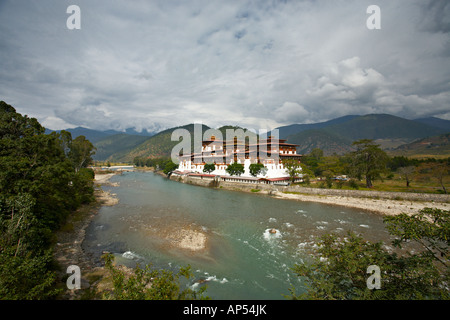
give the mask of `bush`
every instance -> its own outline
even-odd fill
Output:
[[[363,239],[360,235],[350,231],[343,240],[338,235],[330,234],[321,237],[317,247],[317,257],[311,265],[296,264],[293,269],[298,276],[304,277],[308,288],[307,292],[297,295],[292,287],[290,291],[294,299],[358,299],[373,300],[386,299],[392,300],[421,299],[450,299],[449,287],[450,281],[449,261],[448,260],[450,240],[450,211],[426,208],[412,216],[405,214],[385,217],[384,221],[391,235],[397,238],[391,243],[399,249],[403,249],[403,243],[413,241],[424,248],[416,253],[406,252],[402,255],[398,252],[389,252],[382,242],[372,243]],[[381,287],[377,289],[369,289],[367,283],[369,276],[367,272],[369,266],[379,266]]]
[[[192,277],[190,266],[183,268],[176,274],[167,270],[160,270],[152,269],[149,264],[143,269],[138,266],[135,268],[133,274],[126,275],[119,267],[113,265],[113,257],[111,254],[103,255],[106,269],[111,273],[112,278],[113,290],[104,294],[104,298],[114,300],[181,300],[210,299],[202,294],[206,291],[206,287],[202,287],[198,292],[189,288],[181,290],[180,278],[184,278],[188,279]]]
[[[353,189],[359,189],[359,185],[357,181],[354,179],[350,179],[348,183],[349,187],[351,187]]]
[[[239,176],[245,172],[244,166],[241,164],[235,162],[227,166],[226,171],[229,175],[234,176]]]

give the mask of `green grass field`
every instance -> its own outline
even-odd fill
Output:
[[[406,187],[406,180],[396,173],[393,178],[373,181],[373,188],[366,188],[364,180],[357,182],[358,190],[367,190],[393,192],[405,192],[428,193],[444,193],[443,189],[437,179],[432,177],[413,177],[410,181],[410,186]],[[346,181],[340,185],[335,181],[333,181],[331,189],[336,189],[349,190],[354,189]],[[322,180],[323,181],[311,181],[311,184],[307,187],[320,188],[327,188],[326,182]],[[450,176],[446,176],[444,179],[444,185],[447,191],[450,192]]]

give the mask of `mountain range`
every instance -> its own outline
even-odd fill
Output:
[[[450,121],[433,117],[410,120],[387,114],[369,114],[367,115],[349,115],[323,122],[306,124],[293,124],[276,128],[280,139],[286,139],[288,143],[298,144],[297,152],[301,154],[307,154],[316,147],[323,150],[325,155],[338,154],[343,154],[353,150],[352,142],[362,139],[373,139],[384,149],[389,153],[410,155],[418,152],[422,154],[449,154],[450,146]],[[157,133],[144,131],[139,132],[134,129],[128,129],[124,132],[111,130],[105,131],[99,131],[80,127],[66,130],[72,133],[73,138],[82,134],[98,148],[94,159],[127,162],[131,162],[136,157],[153,157],[170,156],[171,150],[180,141],[171,141],[172,132],[176,129],[186,129],[192,136],[194,132],[194,124],[167,129]],[[226,128],[240,128],[232,126],[224,126],[216,130],[220,130],[224,137]],[[202,124],[202,133],[211,128]]]

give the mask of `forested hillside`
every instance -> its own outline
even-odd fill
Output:
[[[82,204],[93,200],[93,171],[87,168],[92,159],[93,145],[83,135],[72,140],[71,133],[64,131],[57,133],[45,134],[45,130],[36,119],[17,113],[13,107],[0,100],[0,299],[49,299],[57,293],[54,289],[55,273],[51,246],[55,232],[70,214]]]
[[[329,121],[315,124],[293,125],[278,128],[280,135],[292,143],[300,145],[297,149],[298,153],[305,154],[310,152],[315,148],[321,148],[326,155],[330,155],[334,153],[341,155],[352,150],[351,142],[361,139],[367,139],[378,140],[383,145],[387,146],[411,143],[415,140],[447,133],[447,126],[449,121],[440,119],[429,119],[409,120],[386,114],[371,114],[360,116],[348,116],[339,118]]]

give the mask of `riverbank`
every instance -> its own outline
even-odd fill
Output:
[[[365,191],[353,190],[324,189],[316,188],[308,188],[297,185],[291,186],[282,186],[262,184],[217,181],[212,179],[192,177],[190,176],[170,176],[171,180],[194,185],[252,193],[270,195],[276,198],[320,203],[331,205],[355,208],[384,215],[397,215],[402,213],[413,214],[424,208],[429,207],[445,210],[450,210],[450,195],[436,194],[425,194],[398,192]]]
[[[308,201],[321,203],[331,205],[335,205],[354,208],[373,212],[384,215],[397,215],[403,213],[411,214],[418,213],[422,208],[431,207],[444,210],[449,210],[450,206],[448,203],[444,203],[424,201],[404,200],[398,200],[382,199],[355,197],[343,196],[321,195],[302,194],[277,192],[273,195],[278,198],[295,200],[300,201]]]
[[[60,288],[64,291],[59,298],[67,300],[80,299],[95,299],[94,293],[102,291],[107,285],[108,274],[104,268],[94,264],[93,260],[83,251],[82,246],[85,236],[85,231],[102,206],[115,206],[119,201],[114,193],[102,190],[102,186],[119,186],[119,183],[109,181],[113,176],[121,173],[112,173],[96,174],[94,183],[96,202],[92,204],[84,206],[71,216],[65,227],[57,235],[57,242],[55,246],[55,257],[61,269],[58,277],[60,281]],[[370,192],[371,198],[362,193],[349,192],[349,190],[332,190],[335,194],[324,194],[331,190],[319,189],[314,190],[315,194],[306,194],[307,189],[300,186],[290,187],[269,185],[243,184],[232,182],[222,182],[218,184],[208,179],[180,179],[180,177],[171,177],[172,180],[195,185],[252,193],[256,196],[263,194],[282,199],[323,203],[329,205],[350,207],[378,213],[385,215],[392,215],[402,213],[416,213],[425,207],[431,207],[449,210],[450,206],[449,202],[430,201],[417,201],[401,199],[398,194],[383,195],[376,192]],[[177,225],[172,228],[166,227],[164,235],[157,234],[153,235],[161,237],[169,242],[171,246],[184,250],[195,252],[200,252],[208,247],[208,234],[191,226],[183,226]],[[80,267],[81,273],[81,284],[82,290],[68,290],[65,282],[68,275],[65,270],[71,265],[76,265]],[[390,195],[392,199],[382,198]],[[443,200],[449,197],[442,195]],[[156,172],[164,177],[164,173]]]
[[[110,206],[115,205],[119,202],[114,193],[102,191],[102,186],[107,185],[118,186],[117,184],[113,184],[108,180],[117,173],[109,173],[105,174],[96,174],[94,181],[94,194],[96,201],[92,203],[84,205],[71,215],[65,225],[56,235],[57,240],[54,249],[54,257],[60,268],[60,270],[57,275],[60,280],[59,288],[63,290],[63,292],[58,299],[67,300],[74,300],[83,298],[90,293],[92,287],[97,286],[98,282],[105,277],[105,271],[103,267],[95,266],[90,257],[86,254],[82,248],[82,244],[84,240],[86,229],[89,225],[102,206]],[[65,280],[68,275],[66,272],[67,268],[72,265],[79,266],[81,273],[81,290],[71,290],[67,288]]]
[[[96,201],[90,204],[84,205],[69,217],[65,225],[56,235],[57,241],[54,247],[54,256],[60,268],[57,276],[59,280],[59,288],[63,291],[57,299],[66,300],[93,299],[100,298],[101,292],[111,289],[111,284],[109,272],[102,266],[98,266],[91,257],[86,254],[82,247],[82,244],[85,238],[86,230],[102,206],[113,206],[119,203],[119,200],[113,192],[102,190],[102,186],[108,186],[117,187],[121,185],[117,182],[111,182],[110,179],[117,174],[121,174],[120,171],[112,173],[96,173],[94,180],[94,194]],[[190,252],[201,252],[207,249],[208,239],[207,235],[200,230],[196,230],[186,227],[174,228],[168,227],[164,235],[158,235],[162,238],[168,241],[171,246]],[[65,279],[69,276],[66,272],[67,268],[72,265],[80,266],[81,276],[81,290],[71,290],[67,288]],[[129,275],[133,273],[133,269],[120,265],[120,269]]]

